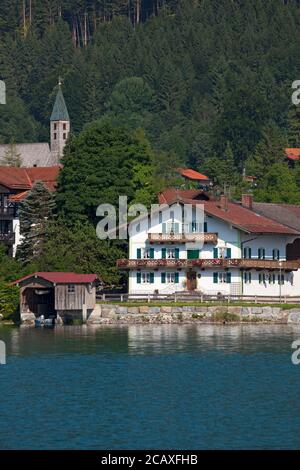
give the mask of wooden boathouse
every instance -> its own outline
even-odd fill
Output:
[[[13,282],[13,284],[20,286],[20,316],[22,322],[32,323],[38,318],[42,316],[45,318],[55,318],[57,323],[70,323],[74,320],[81,320],[85,322],[95,307],[96,301],[96,286],[99,280],[96,274],[80,274],[68,272],[36,272]]]

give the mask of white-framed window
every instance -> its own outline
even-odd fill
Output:
[[[229,272],[216,272],[214,273],[213,274],[213,282],[216,283],[231,283],[231,273]]]
[[[245,271],[244,274],[244,283],[247,284],[251,284],[252,280],[252,278],[251,271]]]
[[[141,275],[141,281],[143,284],[147,284],[151,282],[151,277],[149,272],[142,272]]]
[[[276,275],[273,273],[269,273],[269,284],[275,284],[276,280]]]
[[[154,272],[137,272],[136,275],[136,282],[139,284],[153,284],[154,282]]]
[[[167,272],[166,275],[166,282],[170,284],[174,284],[175,282],[175,273],[173,272]]]
[[[259,273],[259,283],[261,284],[265,284],[266,282],[266,274],[264,273]]]
[[[251,247],[246,246],[246,247],[243,248],[243,258],[247,259],[251,259],[252,253]]]
[[[68,294],[75,294],[75,284],[68,284]]]
[[[166,255],[167,259],[175,259],[175,248],[168,248],[167,251]]]

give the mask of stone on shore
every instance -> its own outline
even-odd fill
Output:
[[[287,322],[290,323],[300,323],[300,309],[295,308],[290,310],[289,311]]]

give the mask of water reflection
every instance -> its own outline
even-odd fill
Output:
[[[291,342],[300,336],[300,326],[262,325],[133,325],[121,327],[108,326],[92,327],[63,327],[52,330],[0,327],[0,339],[6,341],[8,353],[7,365],[0,367],[0,449],[165,449],[262,449],[299,449],[300,406],[298,394],[300,387],[300,368],[291,364]]]
[[[259,351],[264,352],[286,352],[290,349],[292,340],[300,337],[300,325],[251,325],[138,325],[122,326],[84,326],[58,327],[53,330],[28,328],[28,327],[15,328],[5,327],[0,327],[0,338],[6,342],[8,355],[55,354],[81,353],[85,354],[118,353],[127,353],[136,355],[145,354],[168,354],[213,351],[222,351],[226,353],[238,352],[248,354]]]

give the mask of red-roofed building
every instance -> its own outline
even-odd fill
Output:
[[[0,241],[6,244],[9,254],[15,256],[17,246],[20,242],[20,237],[19,222],[17,214],[18,203],[26,197],[36,181],[42,181],[51,192],[55,191],[57,180],[61,166],[49,167],[39,167],[27,168],[9,167],[5,166],[0,168]]]
[[[300,156],[300,148],[286,148],[285,151],[285,156],[288,160],[294,164],[294,162],[299,160]]]
[[[208,182],[210,181],[208,177],[207,176],[196,171],[192,169],[186,168],[178,168],[177,170],[180,175],[190,180],[197,181],[203,181]]]
[[[209,193],[200,189],[179,190],[174,188],[168,188],[157,196],[161,207],[153,215],[150,221],[145,217],[132,222],[129,249],[129,259],[118,260],[118,267],[129,270],[129,293],[133,295],[154,293],[171,294],[177,291],[197,291],[202,294],[259,295],[277,296],[282,295],[300,295],[300,229],[289,222],[291,217],[285,212],[288,223],[284,223],[274,217],[264,215],[268,210],[264,207],[256,211],[251,194],[244,194],[241,202],[233,202],[223,195],[217,200]]]
[[[43,317],[43,319],[52,318],[53,322],[62,323],[67,323],[78,319],[84,322],[87,320],[95,307],[96,301],[96,285],[99,280],[96,274],[80,274],[69,272],[36,272],[13,282],[13,284],[20,286],[20,309],[21,321],[27,323],[34,323],[36,319]]]

